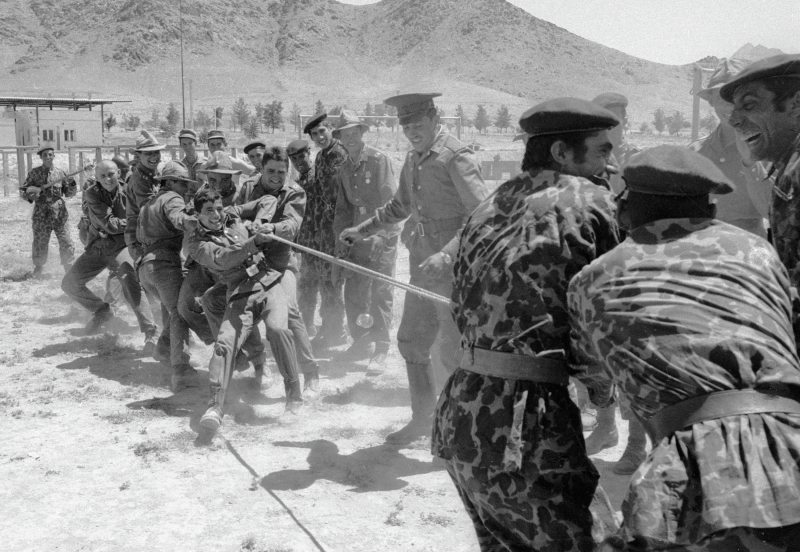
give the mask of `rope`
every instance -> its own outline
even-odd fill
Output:
[[[270,238],[274,240],[291,246],[301,251],[321,258],[331,263],[375,279],[381,280],[402,289],[433,301],[448,305],[450,304],[450,300],[446,297],[416,286],[401,281],[381,273],[318,251],[295,243],[270,233]]]

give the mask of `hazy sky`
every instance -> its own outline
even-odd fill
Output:
[[[706,56],[728,57],[746,43],[780,49],[787,53],[800,53],[800,0],[522,0],[508,0],[513,4],[540,18],[555,24],[577,35],[647,60],[671,64],[683,64],[693,62]],[[351,4],[371,4],[376,0],[339,0]]]

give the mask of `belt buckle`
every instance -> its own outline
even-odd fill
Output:
[[[423,223],[422,222],[418,222],[417,225],[417,234],[422,237],[426,236],[425,235],[425,232]]]

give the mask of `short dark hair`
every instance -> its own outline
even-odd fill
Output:
[[[263,155],[262,160],[262,167],[265,167],[269,161],[281,161],[285,163],[288,168],[289,163],[289,159],[285,149],[279,146],[273,146],[266,149]]]
[[[193,202],[194,208],[196,213],[200,213],[204,205],[209,202],[213,202],[217,200],[222,200],[222,196],[218,191],[208,188],[203,190],[202,190],[194,196]]]
[[[777,77],[775,78],[766,78],[761,81],[766,89],[773,93],[774,97],[772,101],[774,106],[777,111],[782,112],[786,110],[785,102],[796,95],[800,90],[800,79],[796,78],[789,78]]]
[[[528,139],[526,147],[525,155],[522,162],[522,170],[526,171],[534,169],[541,169],[554,168],[554,161],[550,151],[553,144],[558,141],[562,141],[566,144],[567,148],[574,152],[577,162],[583,162],[588,149],[586,143],[586,139],[596,134],[596,132],[575,132],[571,133],[555,134],[539,136],[533,136]]]

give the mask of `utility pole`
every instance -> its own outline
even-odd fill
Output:
[[[182,5],[182,0],[179,1],[180,23],[180,47],[181,69],[181,79],[182,101],[182,127],[186,129],[185,89],[184,66],[183,41],[183,28]]]
[[[190,127],[188,128],[194,129],[194,120],[193,97],[193,82],[190,78],[189,85],[189,90],[190,112]]]

